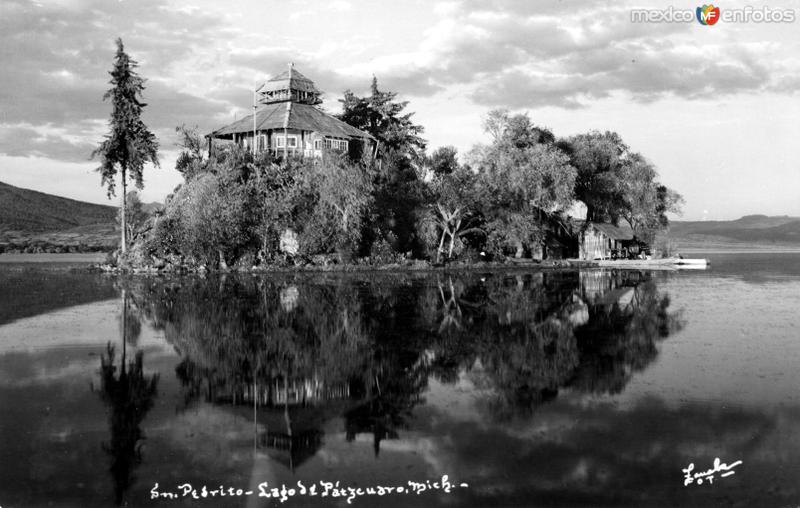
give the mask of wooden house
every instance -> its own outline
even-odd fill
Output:
[[[234,143],[247,149],[257,151],[270,150],[277,156],[287,157],[292,156],[320,157],[325,149],[347,153],[356,158],[365,150],[374,150],[376,141],[371,135],[344,122],[316,107],[322,103],[321,93],[312,81],[294,69],[294,65],[290,64],[289,69],[265,82],[257,91],[258,99],[254,99],[254,113],[214,131],[208,135],[210,152],[218,145]]]
[[[615,258],[621,256],[623,249],[627,249],[636,243],[632,230],[606,223],[587,222],[584,226],[579,234],[579,258],[584,260],[607,259]]]

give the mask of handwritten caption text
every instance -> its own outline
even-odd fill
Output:
[[[440,480],[430,480],[419,482],[409,481],[405,484],[390,486],[377,486],[363,487],[341,486],[339,481],[334,482],[320,481],[307,485],[298,480],[295,485],[271,485],[267,482],[263,482],[258,485],[256,490],[251,490],[232,487],[216,486],[210,488],[205,485],[197,486],[187,483],[179,485],[173,490],[161,490],[157,482],[150,491],[150,499],[168,499],[191,498],[197,500],[222,497],[247,497],[254,496],[274,499],[283,503],[296,496],[345,498],[349,505],[357,498],[365,496],[383,496],[397,494],[407,495],[412,494],[419,495],[428,491],[440,491],[448,494],[455,489],[468,487],[468,483],[454,483],[450,481],[448,475],[443,475]]]

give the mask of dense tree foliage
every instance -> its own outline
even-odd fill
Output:
[[[203,140],[196,127],[192,128],[183,125],[175,128],[179,137],[178,146],[182,149],[177,159],[175,169],[184,176],[185,179],[191,179],[198,170],[202,167],[202,163],[204,159],[204,153]]]
[[[681,205],[683,201],[682,197],[674,191],[659,183],[657,179],[658,175],[656,170],[652,164],[639,154],[633,153],[626,160],[622,170],[622,188],[623,202],[619,212],[621,217],[625,219],[638,237],[651,244],[658,230],[665,228],[668,224],[667,213],[680,213]]]
[[[618,134],[611,132],[602,133],[595,131],[589,133],[577,135],[559,142],[559,146],[569,155],[571,164],[576,168],[575,197],[587,206],[587,220],[603,222],[608,221],[617,224],[624,199],[622,188],[624,160],[629,150]]]
[[[395,93],[382,91],[373,79],[370,96],[360,98],[348,90],[344,95],[342,119],[368,132],[378,141],[377,149],[362,152],[360,158],[327,149],[321,158],[276,158],[269,150],[255,154],[237,145],[220,147],[207,157],[196,129],[178,127],[181,151],[175,167],[186,179],[166,204],[163,214],[155,220],[145,254],[158,257],[173,255],[210,267],[235,265],[248,268],[260,263],[352,261],[377,264],[419,258],[434,261],[500,259],[508,256],[541,258],[576,253],[580,224],[567,215],[577,200],[587,205],[587,220],[615,223],[625,219],[639,240],[652,242],[657,232],[668,226],[668,214],[680,212],[681,196],[660,183],[654,165],[630,149],[615,132],[591,132],[557,140],[549,129],[536,125],[527,115],[494,109],[483,119],[489,143],[474,146],[461,160],[455,147],[443,146],[426,155],[422,127],[413,124],[405,102],[397,102]]]
[[[624,218],[639,237],[650,242],[657,230],[668,225],[667,213],[680,213],[680,206],[683,200],[680,195],[664,186],[657,179],[657,172],[653,165],[640,154],[631,151],[618,134],[611,132],[593,132],[577,135],[558,142],[558,146],[569,154],[571,164],[577,169],[575,197],[587,206],[587,220],[617,224]]]
[[[354,164],[342,156],[331,155],[323,160],[318,168],[319,182],[318,187],[320,203],[333,211],[338,219],[340,240],[336,244],[350,243],[354,245],[360,239],[362,219],[367,212],[372,199],[372,192],[371,169],[368,163],[360,164]]]
[[[226,172],[219,176],[207,173],[200,175],[183,186],[174,196],[171,205],[176,208],[181,227],[181,244],[185,250],[208,264],[218,260],[221,267],[227,267],[227,261],[235,258],[249,243],[249,222],[251,210],[247,188],[232,180],[232,172]]]
[[[526,249],[532,250],[542,242],[547,231],[549,217],[568,208],[572,203],[576,172],[563,152],[553,145],[553,137],[548,130],[535,126],[526,115],[509,116],[506,112],[500,110],[489,113],[484,125],[494,141],[488,146],[479,148],[473,152],[470,163],[479,176],[484,196],[483,206],[490,249],[500,254],[507,248],[513,248],[516,257],[521,257]]]
[[[109,123],[110,132],[102,143],[92,153],[92,158],[99,157],[102,164],[96,169],[101,175],[102,185],[107,186],[109,198],[115,193],[115,178],[119,172],[122,188],[122,199],[121,210],[122,224],[126,224],[125,215],[126,187],[128,178],[132,178],[139,190],[143,187],[143,166],[149,162],[158,167],[158,143],[154,134],[149,130],[141,119],[143,108],[147,105],[141,101],[145,81],[136,72],[137,63],[126,53],[121,39],[116,39],[117,49],[114,67],[110,72],[112,88],[104,94],[103,99],[112,101],[112,111]],[[121,251],[125,253],[127,227],[121,227]]]
[[[180,256],[191,264],[195,263],[213,267],[227,267],[236,263],[248,267],[256,263],[284,259],[288,253],[281,251],[281,237],[289,232],[298,238],[300,254],[304,256],[335,253],[347,259],[355,254],[364,231],[369,229],[370,205],[374,199],[373,182],[374,167],[369,156],[354,162],[347,155],[329,151],[322,160],[295,158],[277,161],[267,152],[255,155],[236,145],[216,150],[210,158],[190,147],[196,146],[196,132],[182,130],[184,150],[178,158],[178,164],[186,179],[167,200],[163,213],[157,218],[145,249],[150,256],[162,257],[172,254]]]
[[[450,242],[447,246],[447,259],[453,258],[457,240],[467,234],[477,232],[486,235],[481,226],[481,215],[480,192],[477,175],[465,167],[456,164],[455,167],[447,171],[436,171],[430,183],[430,190],[432,203],[429,219],[437,228],[440,232],[436,252],[436,262],[440,261],[445,249],[445,241]]]
[[[414,113],[402,113],[408,105],[407,101],[395,101],[397,93],[382,91],[378,88],[377,78],[373,77],[370,89],[370,95],[366,97],[359,97],[349,90],[345,91],[344,98],[340,100],[343,111],[339,118],[349,124],[367,132],[376,138],[379,142],[378,149],[383,153],[394,152],[408,158],[413,164],[422,161],[426,144],[425,140],[421,138],[424,128],[413,123],[411,119]]]
[[[372,79],[369,96],[359,97],[348,89],[344,94],[340,119],[371,134],[377,140],[376,167],[373,174],[374,198],[370,230],[366,232],[364,244],[387,242],[397,253],[419,252],[420,242],[417,236],[417,227],[420,209],[424,207],[424,187],[419,177],[425,162],[426,141],[421,137],[425,128],[412,122],[413,113],[405,113],[408,101],[395,101],[397,93],[379,90],[376,77]]]
[[[427,159],[426,162],[427,167],[433,175],[444,175],[454,173],[459,167],[457,149],[452,146],[446,146],[435,149]]]

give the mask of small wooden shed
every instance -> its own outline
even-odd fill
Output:
[[[627,249],[631,244],[635,243],[633,232],[628,228],[624,228],[607,223],[601,223],[587,222],[581,231],[579,237],[579,258],[584,260],[609,259],[619,256],[623,249]]]

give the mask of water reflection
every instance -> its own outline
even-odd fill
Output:
[[[133,361],[127,362],[127,345],[136,345],[141,329],[141,324],[138,314],[128,298],[127,291],[122,289],[120,320],[122,353],[118,367],[116,363],[116,346],[109,342],[105,353],[101,358],[99,395],[108,409],[109,418],[110,440],[102,445],[104,452],[110,457],[111,463],[109,470],[113,479],[115,505],[121,505],[125,494],[135,481],[134,470],[142,461],[141,441],[144,437],[141,427],[143,421],[153,404],[156,396],[159,377],[157,373],[147,377],[144,373],[143,360],[143,350],[136,351]]]
[[[596,271],[424,278],[399,283],[356,278],[336,285],[315,283],[298,278],[283,280],[225,277],[211,281],[192,279],[164,283],[152,280],[132,280],[125,284],[144,317],[160,330],[182,358],[175,371],[183,392],[183,410],[202,400],[248,416],[254,420],[254,445],[293,471],[323,446],[325,423],[343,417],[346,439],[353,442],[361,433],[370,437],[376,457],[384,440],[397,439],[409,426],[414,408],[422,403],[431,380],[451,385],[466,377],[476,386],[493,394],[484,417],[499,421],[531,414],[542,404],[555,399],[563,388],[589,393],[620,393],[634,373],[646,367],[658,354],[657,343],[684,326],[680,313],[671,310],[669,296],[659,291],[654,274],[642,272],[613,273]]]
[[[126,279],[108,277],[90,302],[29,318],[19,315],[0,326],[0,492],[2,506],[108,506],[114,501],[129,506],[196,505],[200,500],[150,501],[150,490],[156,482],[166,491],[184,483],[256,488],[261,483],[334,481],[362,486],[431,479],[446,474],[471,486],[452,494],[381,498],[383,506],[762,506],[788,506],[800,496],[795,480],[800,472],[800,409],[796,310],[800,281],[758,287],[713,273],[581,272],[487,274],[345,275]],[[744,462],[735,475],[709,485],[684,487],[681,469],[690,463],[709,468],[715,459]],[[253,496],[239,505],[257,506],[261,500]],[[307,505],[322,506],[326,500],[307,500]]]

